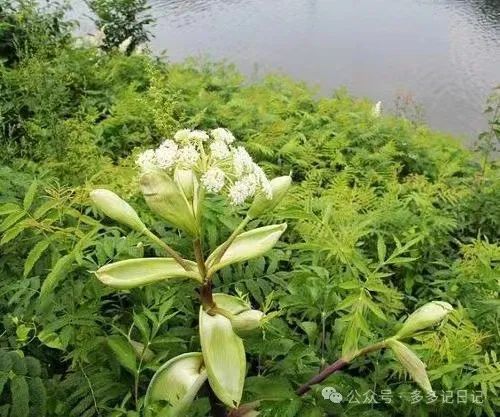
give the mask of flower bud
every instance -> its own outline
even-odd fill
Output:
[[[139,232],[143,232],[146,228],[146,227],[139,217],[135,210],[126,202],[113,192],[105,189],[98,189],[91,191],[90,196],[92,200],[99,210],[100,210],[107,216],[114,220],[126,225]]]
[[[163,172],[153,171],[142,175],[140,179],[140,184],[141,190],[149,207],[167,221],[173,225],[183,230],[192,236],[196,236],[198,233],[197,225],[192,204],[186,198],[185,194],[173,179]],[[183,185],[189,193],[189,188],[182,179]],[[185,175],[181,174],[182,178]]]
[[[291,184],[291,176],[287,175],[287,176],[276,177],[270,181],[272,192],[272,198],[268,199],[262,192],[257,194],[251,206],[248,211],[247,215],[252,219],[257,217],[266,212],[270,212],[279,204],[286,194]]]
[[[198,191],[198,181],[193,171],[191,170],[187,170],[177,169],[174,174],[174,180],[179,187],[188,202],[192,202],[194,197]]]
[[[387,340],[388,347],[392,350],[397,359],[416,383],[427,393],[431,392],[433,391],[425,369],[425,364],[417,357],[415,353],[404,344],[394,339]]]
[[[262,311],[256,310],[251,309],[240,313],[235,315],[231,318],[231,324],[235,332],[246,332],[254,330],[261,326],[261,322],[265,315]]]
[[[209,275],[228,265],[261,256],[271,249],[276,243],[287,227],[286,223],[283,224],[273,225],[257,228],[253,230],[242,233],[236,237],[229,246],[224,243],[214,250],[214,251],[207,259],[207,264],[209,271]]]
[[[97,278],[104,284],[117,289],[129,289],[139,287],[158,282],[173,279],[189,278],[199,282],[203,281],[198,273],[194,269],[196,264],[190,261],[184,260],[193,270],[187,271],[175,260],[171,258],[139,258],[137,259],[130,259],[105,265],[96,271]]]
[[[454,309],[449,303],[440,301],[432,301],[420,307],[407,318],[402,327],[396,335],[395,337],[399,339],[409,337],[417,332],[440,322]]]
[[[159,368],[153,377],[147,390],[145,401],[146,407],[150,407],[153,402],[160,401],[167,401],[171,407],[168,411],[168,416],[173,417],[179,417],[184,416],[187,409],[194,400],[196,394],[207,379],[207,374],[204,368],[202,353],[195,352],[180,355],[168,361]]]

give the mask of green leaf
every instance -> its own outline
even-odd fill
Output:
[[[189,261],[185,261],[188,265],[192,267],[192,271],[187,271],[172,258],[142,258],[122,261],[103,266],[96,273],[97,278],[106,285],[119,289],[128,289],[142,286],[165,280],[179,278],[190,278],[198,282],[202,281],[194,262]]]
[[[8,229],[12,226],[26,214],[24,211],[15,211],[5,218],[3,222],[0,225],[0,232],[3,232]]]
[[[36,180],[31,183],[31,184],[26,193],[23,202],[23,206],[24,210],[28,210],[31,206],[33,202],[37,190],[38,184]]]
[[[19,205],[18,205],[14,203],[7,203],[1,206],[0,207],[0,216],[10,214],[14,212],[17,212],[22,211],[22,210]]]
[[[210,385],[217,397],[225,404],[229,407],[237,407],[241,400],[244,383],[246,367],[246,361],[245,352],[242,340],[234,333],[231,323],[226,317],[217,314],[212,316],[205,312],[202,306],[200,309],[199,323],[200,331],[200,341],[204,360]]]
[[[43,253],[50,245],[51,241],[47,239],[43,239],[45,240],[40,241],[33,247],[29,253],[24,265],[24,269],[23,276],[27,277],[30,272]]]
[[[384,262],[386,254],[386,245],[384,240],[382,236],[380,235],[378,235],[377,245],[377,249],[379,262],[380,263],[382,264]]]
[[[259,228],[239,234],[226,250],[227,243],[224,243],[214,250],[214,251],[207,259],[207,266],[209,270],[209,275],[226,266],[231,264],[248,260],[263,255],[273,247],[286,229],[287,224],[278,224]],[[223,251],[222,258],[220,256]]]
[[[29,226],[26,222],[21,222],[16,225],[8,230],[7,231],[2,237],[0,241],[0,245],[3,245],[9,242],[14,239],[21,233]]]
[[[44,281],[41,288],[40,297],[44,298],[55,288],[58,283],[69,271],[74,259],[73,253],[69,253],[58,260],[52,270],[47,276]]]
[[[126,338],[118,335],[108,336],[107,341],[108,345],[116,356],[116,358],[121,365],[133,375],[136,375],[137,371],[136,354],[133,348]]]

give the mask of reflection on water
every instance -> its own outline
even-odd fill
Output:
[[[157,51],[166,50],[171,60],[179,60],[191,55],[204,55],[214,59],[228,59],[249,75],[261,74],[271,71],[280,71],[319,86],[325,94],[340,86],[346,86],[353,94],[382,100],[387,104],[393,103],[397,94],[410,94],[424,107],[426,119],[433,127],[472,137],[485,126],[481,112],[486,96],[494,85],[500,82],[500,1],[496,0],[207,0],[152,0],[153,11],[158,20],[154,30],[153,46]]]

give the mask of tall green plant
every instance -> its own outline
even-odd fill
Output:
[[[286,223],[267,226],[244,231],[250,221],[270,211],[283,199],[291,182],[291,177],[279,177],[269,181],[260,167],[254,163],[244,148],[232,145],[235,139],[230,131],[218,128],[211,131],[209,135],[203,131],[180,130],[170,139],[166,140],[156,149],[150,149],[141,154],[137,161],[142,170],[140,181],[142,193],[149,207],[169,224],[191,236],[195,260],[186,259],[149,230],[132,207],[111,191],[103,189],[94,190],[91,194],[92,200],[107,216],[142,234],[160,246],[169,257],[133,259],[105,265],[96,271],[97,278],[105,284],[117,289],[129,289],[159,282],[181,279],[192,280],[199,288],[200,305],[199,316],[199,333],[201,352],[185,353],[170,360],[160,367],[151,381],[145,400],[145,415],[182,416],[193,401],[198,391],[207,379],[212,393],[228,408],[230,416],[254,415],[258,402],[241,406],[246,370],[245,348],[241,337],[260,326],[265,317],[264,313],[254,309],[242,299],[228,294],[213,292],[213,277],[216,272],[227,266],[261,256],[272,248],[286,229]],[[355,358],[383,348],[390,348],[397,359],[422,389],[429,393],[432,389],[424,365],[416,355],[400,341],[441,321],[452,309],[448,303],[433,302],[423,306],[410,316],[394,336],[361,349],[348,350],[340,359],[297,389],[297,395],[305,395],[311,387],[352,362]],[[224,194],[234,207],[253,197],[253,202],[244,218],[227,240],[206,257],[202,245],[204,234],[204,200],[214,194]],[[138,379],[140,365],[149,353],[147,346],[119,337],[108,340],[122,365]],[[214,404],[213,413],[217,416],[226,414]],[[138,366],[134,349],[139,351],[141,360]]]

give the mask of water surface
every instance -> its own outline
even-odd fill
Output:
[[[462,135],[465,142],[470,143],[476,134],[486,127],[482,112],[485,100],[492,87],[500,82],[500,1],[470,0],[199,0],[151,0],[152,12],[157,19],[152,44],[156,52],[166,50],[170,60],[177,61],[192,56],[205,56],[215,60],[225,59],[236,64],[242,71],[251,77],[257,77],[269,72],[281,72],[319,87],[322,94],[328,94],[334,89],[344,85],[355,95],[383,101],[387,109],[392,107],[398,95],[409,96],[424,109],[424,117],[434,128]]]

